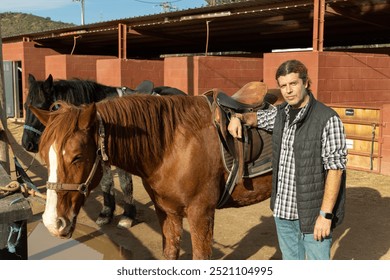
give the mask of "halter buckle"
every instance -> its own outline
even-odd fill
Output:
[[[83,183],[79,185],[77,189],[78,191],[86,197],[87,195],[88,189],[88,185],[85,183]]]

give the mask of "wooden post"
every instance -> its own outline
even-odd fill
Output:
[[[313,51],[323,51],[324,33],[325,8],[325,1],[323,0],[314,0],[313,19],[313,46]]]
[[[10,173],[9,151],[6,133],[7,125],[6,107],[5,100],[4,80],[3,65],[2,48],[1,25],[0,23],[0,164],[9,175]]]
[[[118,55],[119,59],[127,60],[127,25],[125,24],[119,23],[118,26]]]

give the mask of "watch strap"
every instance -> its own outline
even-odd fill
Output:
[[[321,210],[320,211],[320,215],[327,219],[332,220],[334,216],[333,213],[327,213]]]

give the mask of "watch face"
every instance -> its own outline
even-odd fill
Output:
[[[325,218],[328,219],[333,219],[333,214],[331,213],[325,213]]]
[[[334,216],[333,213],[326,213],[321,210],[320,212],[320,216],[321,214],[324,218],[328,219],[332,220],[330,219],[333,219]]]

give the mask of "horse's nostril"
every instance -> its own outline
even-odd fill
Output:
[[[65,219],[62,217],[61,217],[57,219],[57,228],[60,232],[61,231],[65,229],[67,224]]]

